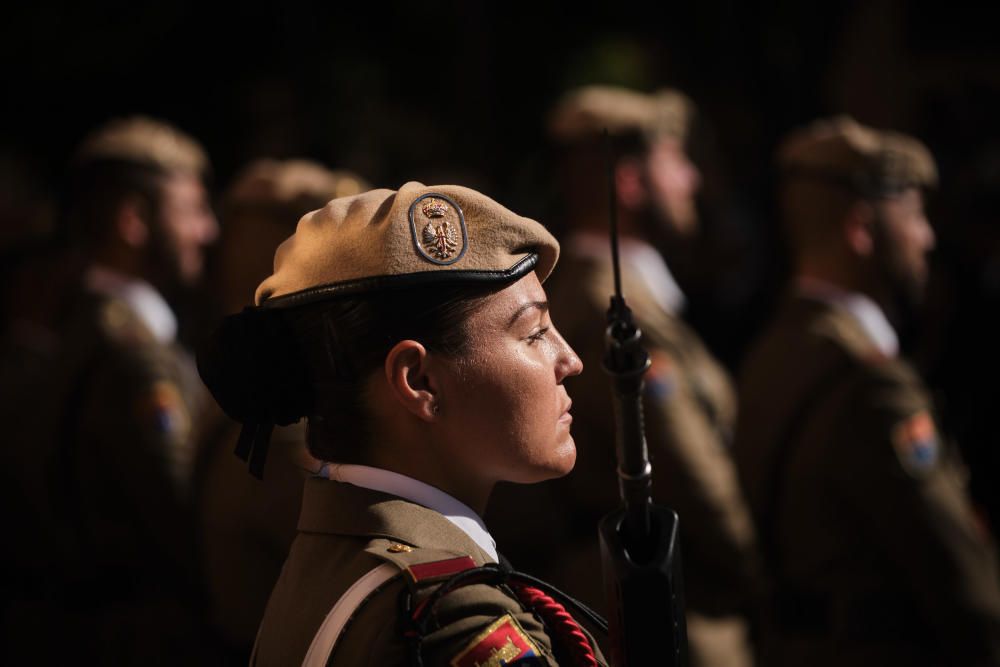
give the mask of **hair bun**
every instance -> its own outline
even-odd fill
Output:
[[[225,317],[221,325],[198,350],[197,363],[199,374],[215,399],[228,416],[242,423],[269,423],[287,425],[296,422],[308,413],[312,398],[310,379],[289,326],[281,312],[273,309],[248,307],[239,313]]]

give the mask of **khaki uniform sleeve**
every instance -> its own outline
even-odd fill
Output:
[[[190,509],[190,478],[194,455],[191,412],[166,360],[146,348],[138,347],[117,350],[103,361],[92,376],[81,411],[80,446],[78,457],[86,460],[84,469],[91,471],[84,484],[114,484],[121,496],[133,504],[128,512],[142,521],[149,529],[143,532],[175,562],[193,567],[193,525]]]
[[[523,610],[517,601],[495,587],[484,585],[474,585],[446,595],[435,610],[432,627],[437,628],[424,639],[423,654],[425,665],[462,667],[488,663],[482,658],[489,658],[494,650],[501,658],[506,650],[515,658],[530,651],[538,660],[539,665],[558,665],[553,655],[551,640],[542,624],[530,613]],[[514,648],[507,642],[508,636]]]
[[[461,589],[446,596],[438,606],[433,622],[436,629],[425,638],[423,654],[425,665],[456,667],[471,667],[482,664],[496,664],[487,661],[495,656],[508,660],[521,657],[526,665],[558,665],[552,646],[552,639],[543,624],[531,613],[524,610],[516,600],[497,588],[485,585],[477,585]],[[599,665],[606,667],[608,663],[591,635],[584,629]]]
[[[505,664],[555,666],[560,665],[553,653],[551,639],[542,623],[532,614],[523,610],[517,601],[499,589],[488,585],[472,585],[446,595],[435,608],[421,646],[421,658],[425,667],[472,667],[476,665]],[[398,581],[379,593],[346,628],[344,639],[330,655],[328,665],[410,665],[410,648],[403,637],[408,629],[399,611],[398,599],[406,585]],[[598,664],[604,667],[608,665],[599,649],[595,648]]]
[[[1000,664],[1000,589],[995,548],[988,536],[977,526],[956,462],[945,449],[935,429],[919,386],[894,372],[867,368],[845,409],[850,416],[843,418],[834,442],[845,465],[831,472],[837,477],[837,486],[858,518],[858,528],[898,574],[901,586],[909,590],[919,605],[920,612],[956,664]]]
[[[709,419],[671,354],[654,348],[651,353],[652,365],[646,377],[646,391],[644,403],[648,443],[654,471],[654,499],[674,509],[679,514],[681,539],[692,565],[685,570],[685,586],[691,600],[697,600],[704,611],[730,612],[746,600],[754,584],[757,565],[755,540],[750,514],[742,494],[734,464],[716,428]],[[699,577],[700,572],[711,573],[711,577]]]

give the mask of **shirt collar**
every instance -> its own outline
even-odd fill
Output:
[[[882,354],[888,357],[897,357],[899,350],[899,343],[897,334],[882,310],[875,301],[862,293],[847,291],[831,283],[811,277],[799,277],[796,282],[796,289],[800,295],[827,303],[843,309],[853,317]]]
[[[647,290],[664,310],[672,314],[680,313],[685,307],[686,297],[668,267],[661,254],[651,244],[636,238],[629,237],[620,239],[619,248],[622,260],[644,284]],[[607,237],[591,232],[577,232],[570,237],[567,242],[570,252],[578,256],[607,261],[611,255],[610,242]]]
[[[92,265],[87,271],[85,278],[86,286],[93,292],[119,299],[129,306],[160,343],[169,344],[175,340],[177,331],[177,321],[173,311],[157,290],[145,281],[113,270],[101,265]]]
[[[443,491],[416,479],[384,469],[361,465],[332,463],[325,463],[317,475],[335,481],[347,483],[360,487],[385,493],[405,499],[438,512],[466,534],[497,563],[499,560],[495,541],[488,531],[482,519],[471,508]]]

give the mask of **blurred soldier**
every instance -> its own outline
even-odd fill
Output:
[[[777,153],[782,175],[781,202],[796,270],[795,281],[782,307],[747,359],[740,385],[741,412],[735,454],[757,523],[774,593],[764,628],[762,660],[769,665],[1000,665],[1000,593],[994,545],[966,499],[964,470],[953,448],[939,436],[926,388],[910,365],[898,356],[898,340],[892,324],[900,310],[919,299],[927,277],[926,255],[935,241],[924,212],[921,188],[935,184],[936,168],[928,149],[910,136],[868,129],[844,117],[817,123],[790,136]]]
[[[272,453],[262,482],[253,478],[233,453],[241,426],[218,411],[213,414],[201,460],[199,514],[202,545],[212,609],[212,621],[234,661],[246,662],[271,591],[294,538],[306,472],[318,470],[320,466],[306,451],[304,423],[276,429],[271,438]],[[215,285],[225,313],[233,313],[252,303],[256,286],[272,273],[274,249],[295,231],[296,223],[304,213],[321,208],[331,199],[357,194],[370,188],[362,179],[346,171],[332,171],[306,160],[257,160],[245,168],[235,179],[223,201],[223,224]]]
[[[604,608],[596,525],[599,518],[619,505],[614,444],[614,427],[608,377],[600,372],[604,346],[604,318],[613,286],[608,228],[607,155],[601,131],[606,127],[614,139],[613,180],[617,192],[624,296],[636,315],[654,364],[646,376],[646,429],[654,466],[654,495],[659,502],[675,509],[680,517],[692,666],[751,664],[747,623],[737,614],[748,602],[756,561],[750,515],[739,489],[728,448],[736,401],[728,376],[680,316],[685,299],[655,244],[670,243],[696,233],[698,224],[694,200],[700,177],[684,146],[693,111],[690,101],[678,92],[666,90],[650,95],[609,87],[587,87],[569,94],[553,112],[550,132],[567,146],[561,173],[569,234],[563,243],[560,273],[553,277],[549,294],[553,315],[590,372],[567,381],[574,408],[578,461],[570,476],[540,486],[548,496],[529,488],[503,489],[494,501],[490,524],[514,565],[561,585],[590,604]],[[511,519],[512,507],[532,508]]]
[[[86,256],[86,265],[63,320],[59,354],[44,401],[38,402],[39,458],[45,462],[52,526],[64,561],[59,572],[52,572],[39,592],[66,615],[58,623],[60,642],[46,646],[56,659],[107,664],[164,664],[191,659],[198,629],[194,523],[191,508],[191,479],[200,414],[206,397],[189,356],[176,344],[177,318],[164,296],[200,280],[204,248],[218,233],[202,181],[208,166],[204,151],[193,140],[167,124],[141,117],[108,123],[84,141],[73,164],[65,211],[67,228]]]
[[[28,161],[0,153],[0,417],[4,436],[0,448],[0,523],[4,528],[4,548],[0,557],[0,643],[14,663],[38,656],[35,652],[16,654],[17,636],[25,633],[21,617],[34,615],[25,602],[38,597],[37,586],[60,564],[48,538],[53,529],[48,520],[46,488],[43,483],[45,463],[38,455],[39,417],[37,413],[40,396],[44,398],[59,350],[61,303],[69,285],[78,278],[78,265],[73,253],[54,240],[52,207]]]

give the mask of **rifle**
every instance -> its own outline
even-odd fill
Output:
[[[671,509],[653,504],[651,498],[652,471],[645,438],[642,403],[643,375],[650,365],[649,355],[641,344],[642,335],[622,294],[618,246],[617,201],[614,183],[611,139],[605,129],[610,209],[610,232],[615,291],[608,310],[603,367],[611,378],[616,431],[619,488],[623,506],[604,517],[599,524],[599,532],[610,624],[612,664],[616,667],[659,665],[682,667],[687,665],[687,644],[677,514]]]

